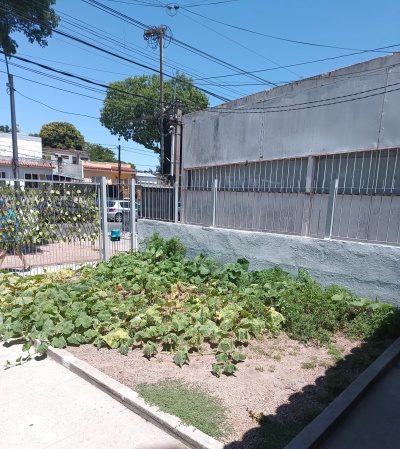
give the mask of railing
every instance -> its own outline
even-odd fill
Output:
[[[400,151],[396,149],[362,152],[241,164],[187,170],[184,174],[182,197],[182,221],[191,224],[309,236],[315,237],[347,239],[390,244],[400,244]]]
[[[25,179],[5,183],[0,185],[0,200],[6,204],[0,211],[0,238],[3,262],[1,268],[17,272],[33,274],[41,271],[43,268],[75,266],[78,264],[98,262],[102,257],[102,243],[100,237],[100,219],[98,203],[100,193],[99,184],[58,182],[35,180],[30,187]],[[30,266],[29,271],[22,270]],[[21,249],[23,256],[19,258]]]

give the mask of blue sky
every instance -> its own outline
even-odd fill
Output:
[[[393,0],[342,0],[332,1],[316,0],[273,2],[262,0],[178,0],[171,3],[157,0],[97,0],[102,4],[148,26],[168,25],[175,39],[208,55],[203,57],[172,42],[164,49],[166,79],[178,70],[192,77],[197,86],[230,100],[268,89],[275,85],[299,80],[400,50],[400,29],[398,25],[400,2]],[[159,70],[159,51],[148,47],[141,27],[102,11],[88,0],[57,0],[54,8],[61,17],[59,30],[153,69],[147,69],[131,62],[123,61],[60,35],[53,34],[45,48],[29,43],[23,34],[15,35],[19,46],[17,56],[104,84],[131,76],[154,73]],[[84,136],[86,141],[101,144],[115,151],[119,141],[97,120],[106,89],[92,91],[90,84],[52,72],[25,62],[12,59],[10,68],[15,81],[17,122],[24,133],[38,133],[43,124],[55,121],[71,122]],[[139,171],[158,166],[158,156],[134,142],[121,140],[123,160],[136,164]],[[0,123],[10,125],[9,99],[5,85],[7,81],[4,58],[0,56]],[[220,99],[209,96],[210,106],[221,104]],[[376,49],[389,46],[380,52],[364,51]],[[242,74],[250,71],[254,76]]]

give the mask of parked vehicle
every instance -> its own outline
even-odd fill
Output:
[[[130,200],[109,200],[107,203],[107,218],[109,221],[122,222],[125,214],[130,214],[131,205]],[[139,217],[140,213],[140,202],[135,202],[136,213]]]

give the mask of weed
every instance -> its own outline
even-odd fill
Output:
[[[268,367],[268,371],[271,373],[273,373],[275,370],[276,369],[274,365],[273,367],[272,365]]]
[[[264,372],[264,368],[260,366],[256,366],[258,367],[255,367],[255,370],[260,372]]]
[[[318,364],[314,361],[310,362],[304,362],[301,364],[301,368],[306,369],[312,369],[316,367],[317,365]]]
[[[205,433],[215,438],[221,438],[228,431],[228,427],[226,419],[226,410],[221,404],[220,400],[211,396],[196,385],[186,384],[178,380],[166,379],[153,384],[139,384],[136,388],[137,393],[144,398],[147,403],[158,406],[163,411],[179,417],[185,424],[194,426]]]
[[[290,346],[289,349],[290,349],[288,353],[291,356],[296,356],[296,355],[300,354],[301,350],[298,346]]]
[[[332,365],[332,364],[326,361],[322,361],[318,363],[318,365],[326,369],[330,368]]]
[[[330,346],[328,350],[328,354],[332,357],[333,362],[336,363],[344,359],[344,357],[341,351],[332,345],[333,346]]]
[[[258,345],[251,345],[250,348],[252,351],[260,355],[267,355],[266,351],[260,346]]]

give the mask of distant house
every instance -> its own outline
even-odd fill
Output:
[[[54,168],[53,179],[62,180],[76,180],[83,181],[84,176],[82,163],[90,159],[88,152],[71,149],[43,148],[43,157],[44,157],[52,161]]]
[[[41,138],[18,133],[17,135],[18,155],[18,165],[17,170],[19,179],[34,180],[46,180],[51,179],[53,171],[53,165],[51,160],[44,159],[42,155],[42,142]],[[0,133],[0,179],[13,179],[14,177],[12,162],[13,156],[12,137],[12,133]]]
[[[121,187],[120,193],[118,196],[118,164],[113,162],[104,162],[84,161],[82,162],[84,174],[84,178],[86,182],[100,182],[101,178],[105,176],[108,190],[108,195],[113,198],[122,197],[129,197],[129,181],[136,178],[136,170],[131,167],[130,164],[122,163],[120,175]]]
[[[157,176],[151,173],[137,172],[136,175],[136,182],[139,184],[151,184],[149,185],[159,184],[159,180]]]

